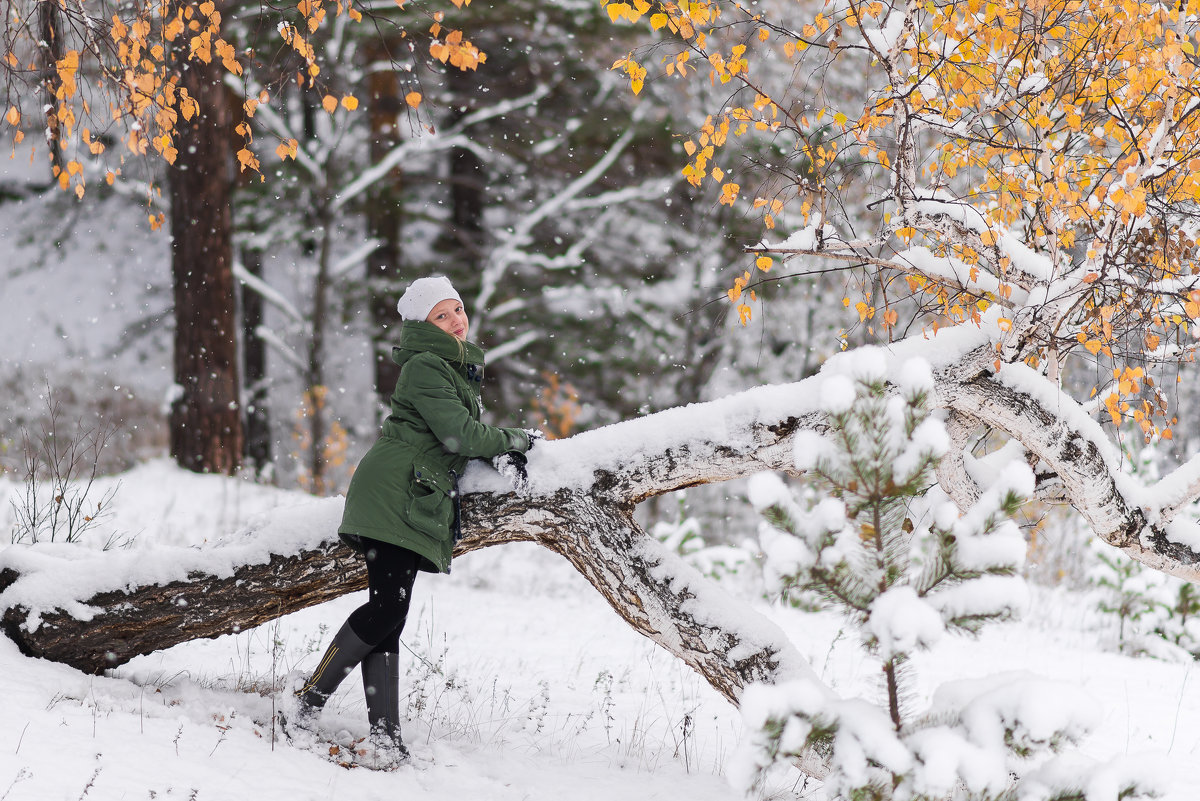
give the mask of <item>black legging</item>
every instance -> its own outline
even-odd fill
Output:
[[[348,621],[353,631],[364,643],[374,644],[373,653],[398,653],[401,633],[404,627],[411,600],[411,593],[421,557],[414,552],[382,541],[364,538],[369,594],[368,601],[350,614]]]

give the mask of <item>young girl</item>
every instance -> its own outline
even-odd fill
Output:
[[[480,422],[484,352],[466,339],[470,325],[460,297],[446,277],[436,276],[415,280],[400,298],[398,309],[404,322],[391,358],[402,367],[380,437],[359,464],[349,486],[339,535],[366,558],[369,589],[368,601],[353,612],[336,635],[311,676],[297,692],[298,706],[289,722],[311,730],[326,701],[347,674],[360,662],[371,734],[369,742],[383,766],[398,764],[407,757],[399,726],[399,644],[417,571],[449,572],[452,548],[459,535],[457,480],[470,458],[490,458],[509,452],[525,453],[531,445],[531,435],[522,429],[493,427]]]

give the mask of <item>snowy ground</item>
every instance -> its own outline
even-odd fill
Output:
[[[402,680],[407,736],[419,764],[390,773],[344,768],[317,754],[270,739],[271,688],[293,671],[304,672],[359,598],[344,598],[240,635],[190,643],[136,660],[101,678],[20,655],[0,636],[0,669],[6,691],[0,725],[0,799],[392,799],[694,799],[738,799],[723,775],[741,740],[739,717],[715,692],[667,654],[628,629],[567,564],[534,546],[506,546],[459,559],[451,577],[421,577],[404,643],[409,650]],[[1072,682],[1091,695],[1102,712],[1101,723],[1083,750],[1098,760],[1153,751],[1179,772],[1169,801],[1200,799],[1200,780],[1189,770],[1200,752],[1200,695],[1189,665],[1130,659],[1097,650],[1093,617],[1078,596],[1045,590],[1026,622],[993,626],[978,640],[949,639],[913,665],[921,695],[948,679],[1024,670]],[[111,515],[91,537],[100,544],[118,530],[134,536],[131,549],[153,549],[156,542],[201,542],[258,514],[304,502],[306,497],[221,478],[192,476],[155,462],[122,477]],[[875,667],[852,646],[835,616],[762,608],[785,628],[820,675],[844,693],[873,691]],[[366,728],[360,685],[354,674],[330,703],[322,722],[327,731],[360,737]],[[790,777],[770,791],[779,799],[807,792]],[[17,488],[0,480],[0,497]]]

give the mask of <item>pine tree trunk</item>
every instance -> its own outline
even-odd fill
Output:
[[[317,272],[313,282],[313,306],[307,363],[309,448],[308,462],[310,481],[309,491],[318,496],[326,495],[327,490],[325,476],[327,467],[325,443],[328,427],[326,403],[325,368],[325,340],[328,312],[328,295],[330,291],[329,266],[331,242],[331,216],[324,207],[317,209],[317,223],[321,231],[317,260]]]
[[[222,82],[223,66],[191,59],[181,66],[181,84],[199,104],[199,113],[189,121],[180,120],[176,132],[178,156],[169,176],[175,319],[174,354],[175,395],[170,408],[170,452],[180,466],[193,471],[232,474],[240,467],[244,444],[239,388],[231,207],[234,163],[229,107]]]
[[[243,285],[241,294],[244,377],[247,395],[246,424],[245,434],[246,448],[245,457],[257,474],[265,470],[272,464],[272,449],[269,411],[267,407],[268,398],[266,344],[259,334],[259,329],[264,323],[264,302],[261,294],[248,286]],[[242,249],[242,259],[244,267],[251,275],[262,279],[263,269],[261,250],[247,247]]]
[[[395,387],[399,369],[390,357],[400,319],[396,304],[402,289],[402,261],[401,238],[403,219],[402,189],[403,171],[395,166],[386,178],[375,183],[370,191],[367,212],[368,235],[381,242],[366,260],[366,285],[369,296],[374,362],[374,387],[380,402],[386,404]],[[369,98],[368,119],[371,135],[369,150],[372,163],[378,163],[399,143],[398,118],[405,106],[401,96],[401,82],[395,69],[376,68],[367,78]],[[384,37],[373,37],[365,48],[368,62],[375,65],[390,64],[395,57],[393,50],[400,42]]]

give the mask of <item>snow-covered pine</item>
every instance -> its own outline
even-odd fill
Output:
[[[752,480],[751,498],[765,518],[760,531],[767,571],[781,595],[816,594],[845,614],[865,649],[879,659],[886,697],[880,706],[863,699],[837,699],[809,680],[749,687],[741,705],[749,731],[736,776],[747,790],[760,786],[775,765],[815,751],[829,764],[822,797],[866,801],[955,798],[988,801],[1018,797],[1043,801],[1091,797],[1078,794],[1089,776],[1083,772],[1054,786],[1019,781],[1049,754],[1078,741],[1094,722],[1091,705],[1081,692],[1050,683],[1009,676],[943,687],[930,709],[918,713],[905,707],[906,664],[914,653],[930,649],[948,630],[975,632],[987,622],[1017,616],[1028,602],[1023,581],[1014,573],[1024,560],[1025,540],[1011,517],[1034,488],[1031,473],[1020,460],[1009,464],[969,511],[961,513],[934,484],[933,474],[948,441],[940,422],[930,416],[931,372],[926,364],[906,366],[907,384],[890,393],[882,363],[876,359],[851,359],[844,374],[828,377],[821,392],[831,430],[796,438],[796,467],[817,478],[825,494],[806,510],[773,473]],[[1128,775],[1117,781],[1122,792],[1143,792],[1136,779]]]

